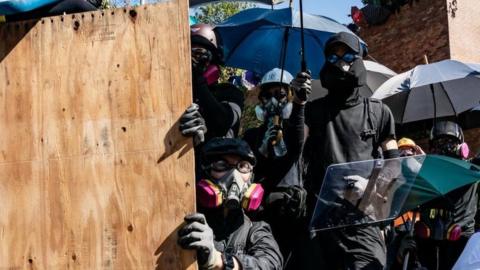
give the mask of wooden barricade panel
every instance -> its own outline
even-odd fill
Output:
[[[152,5],[46,18],[36,21],[0,24],[0,269],[195,269],[195,253],[181,250],[176,243],[176,231],[186,213],[194,212],[194,161],[191,140],[185,138],[178,132],[178,119],[191,101],[191,87],[188,16],[188,0],[171,0]]]

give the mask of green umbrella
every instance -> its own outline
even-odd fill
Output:
[[[419,171],[402,208],[404,212],[414,209],[436,198],[441,197],[454,190],[467,185],[480,181],[480,167],[477,166],[465,161],[444,156],[434,155],[427,155]]]

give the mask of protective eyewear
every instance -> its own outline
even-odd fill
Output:
[[[247,161],[243,160],[235,164],[231,164],[224,160],[218,160],[213,162],[208,166],[211,170],[215,171],[220,172],[228,171],[232,169],[237,169],[239,172],[244,173],[249,173],[253,171],[253,167],[251,163]]]
[[[191,50],[192,54],[192,58],[196,59],[198,61],[210,61],[214,58],[213,57],[212,53],[208,50],[204,48],[200,47],[193,47]]]
[[[280,101],[287,97],[288,95],[288,90],[287,90],[283,87],[271,87],[273,88],[266,89],[261,91],[260,97],[267,100],[273,97]]]
[[[328,56],[327,57],[327,61],[333,64],[334,64],[340,60],[342,60],[345,62],[350,64],[351,63],[357,59],[359,58],[359,56],[353,53],[346,53],[342,56],[341,57],[336,54],[332,54]]]

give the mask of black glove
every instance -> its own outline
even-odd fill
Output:
[[[265,200],[266,206],[271,213],[274,215],[290,219],[296,219],[303,218],[306,213],[306,198],[307,194],[306,190],[302,187],[298,186],[290,186],[285,188],[281,187],[270,193]]]
[[[408,251],[409,252],[415,252],[416,248],[416,243],[413,237],[414,236],[407,235],[403,237],[400,243],[400,245],[397,252],[397,259],[399,262],[403,262],[404,258]]]
[[[199,111],[199,106],[194,103],[190,106],[189,106],[180,119],[180,126],[179,126],[181,133],[185,136],[189,136],[194,138],[194,144],[197,145],[205,141],[205,134],[207,131],[206,123]]]
[[[199,264],[202,269],[213,269],[220,253],[214,248],[214,235],[212,230],[207,224],[205,216],[199,213],[195,213],[186,216],[184,219],[186,223],[178,232],[178,244],[185,249],[195,249],[197,252],[197,259]]]
[[[294,94],[294,100],[298,103],[304,104],[307,101],[312,89],[312,84],[310,72],[306,72],[299,72],[294,80],[291,81],[291,86],[293,90]]]
[[[204,48],[196,47],[198,48],[192,48],[192,74],[195,80],[199,77],[203,76],[203,74],[206,70],[209,63],[212,61],[213,57],[212,53],[208,50]]]

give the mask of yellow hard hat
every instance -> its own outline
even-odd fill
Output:
[[[416,145],[414,141],[408,138],[404,137],[402,138],[398,141],[398,145],[399,149],[401,147],[415,147]]]

